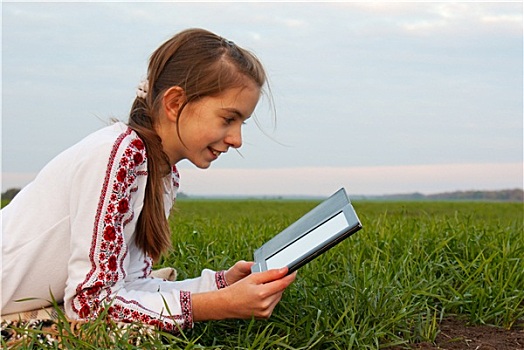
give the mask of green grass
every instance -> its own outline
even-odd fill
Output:
[[[297,281],[288,289],[269,321],[233,320],[198,323],[194,329],[179,337],[164,334],[163,343],[159,336],[151,340],[147,348],[286,349],[375,349],[391,346],[434,340],[438,332],[438,324],[443,317],[454,316],[472,324],[490,324],[510,329],[524,320],[524,250],[523,203],[408,202],[363,202],[353,203],[365,228],[299,270]],[[187,199],[178,201],[172,220],[174,251],[156,266],[173,266],[179,271],[179,279],[199,275],[202,268],[225,269],[240,259],[251,260],[254,249],[315,206],[318,202],[304,201],[208,201]],[[76,344],[80,348],[103,348],[112,341],[102,320],[87,326],[101,343],[96,346],[94,341]],[[131,348],[124,337],[109,347]],[[68,346],[74,346],[74,337],[68,337]]]

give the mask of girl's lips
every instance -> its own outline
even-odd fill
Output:
[[[224,152],[216,150],[210,147],[208,147],[208,148],[215,157],[218,157],[221,153],[225,153]]]

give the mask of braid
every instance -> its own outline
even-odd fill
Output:
[[[148,172],[144,202],[143,208],[137,222],[135,241],[138,247],[147,253],[156,261],[162,253],[171,247],[171,236],[168,223],[165,214],[163,198],[163,178],[170,173],[171,169],[168,158],[162,147],[162,141],[155,131],[153,125],[153,121],[146,105],[146,100],[140,98],[136,98],[131,111],[128,125],[136,132],[145,144],[148,162],[147,161]]]

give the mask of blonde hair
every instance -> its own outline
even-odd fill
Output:
[[[138,219],[135,239],[137,246],[156,260],[171,247],[171,235],[164,208],[163,195],[163,180],[172,170],[168,157],[163,151],[162,142],[155,130],[158,115],[163,102],[163,93],[173,86],[180,86],[185,92],[186,100],[178,112],[179,116],[186,105],[203,97],[216,95],[230,88],[243,86],[247,77],[262,88],[266,81],[266,75],[262,65],[255,55],[230,41],[204,29],[188,29],[177,34],[160,46],[150,57],[147,77],[149,88],[145,98],[136,98],[131,109],[128,125],[139,135],[145,144],[148,161],[148,176],[143,209]]]

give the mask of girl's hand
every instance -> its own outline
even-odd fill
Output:
[[[212,320],[216,320],[232,318],[243,319],[248,319],[253,317],[266,319],[270,317],[275,307],[281,299],[284,290],[295,280],[296,272],[286,276],[288,269],[287,267],[280,269],[275,269],[257,273],[250,274],[226,288],[213,292],[192,294],[193,316],[194,321]],[[245,269],[238,266],[238,271],[245,271]]]
[[[251,274],[251,267],[255,262],[247,262],[242,260],[239,261],[225,272],[226,283],[230,286],[242,279]]]
[[[252,274],[233,285],[223,290],[223,292],[229,291],[228,300],[232,306],[231,311],[233,313],[232,317],[237,318],[249,318],[253,317],[266,319],[270,317],[274,309],[280,300],[285,289],[295,280],[296,272],[286,276],[288,268],[286,267],[281,269],[275,269]]]

